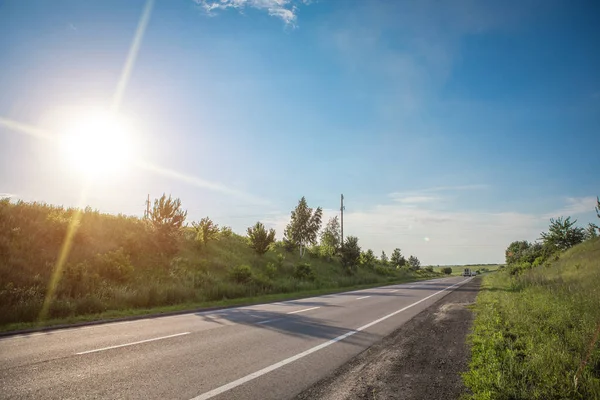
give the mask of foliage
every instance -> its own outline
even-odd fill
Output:
[[[393,267],[398,268],[402,267],[406,264],[406,260],[402,254],[400,248],[395,248],[390,259],[390,263]]]
[[[361,253],[359,262],[361,266],[371,269],[374,268],[376,260],[373,250],[369,249],[366,251]]]
[[[313,281],[317,278],[316,277],[311,265],[307,263],[301,263],[297,265],[296,266],[294,270],[294,276],[296,279],[303,280]]]
[[[345,241],[345,242],[341,251],[342,264],[347,272],[352,273],[356,271],[359,261],[361,254],[361,249],[358,243],[358,238],[354,236],[348,236]]]
[[[247,228],[248,240],[250,247],[254,249],[257,254],[262,255],[266,253],[275,241],[275,237],[276,233],[274,229],[267,230],[261,222],[257,222],[254,226]]]
[[[284,234],[286,240],[299,246],[300,250],[300,256],[303,257],[305,247],[310,244],[316,244],[317,240],[317,234],[321,227],[322,211],[321,206],[315,209],[309,208],[305,197],[302,197],[299,201],[297,206],[291,213],[291,219],[285,230]]]
[[[549,232],[541,232],[541,238],[545,245],[556,248],[561,251],[566,250],[583,241],[584,237],[584,229],[579,227],[575,227],[577,220],[571,221],[570,217],[564,218],[560,216],[557,220],[551,219],[550,222]]]
[[[208,217],[203,217],[199,223],[193,222],[192,224],[196,232],[196,240],[206,246],[209,241],[217,239],[219,234],[219,229],[218,225],[214,224],[212,220]]]
[[[600,325],[600,291],[600,272],[597,261],[600,250],[600,239],[593,239],[572,248],[544,267],[532,268],[514,276],[503,272],[486,275],[475,308],[475,318],[472,334],[469,339],[472,353],[469,370],[463,377],[473,399],[600,399],[600,346],[597,335]]]
[[[584,235],[584,239],[587,240],[593,239],[597,237],[598,237],[598,231],[600,231],[600,228],[596,225],[592,223],[589,223],[585,230]]]
[[[153,207],[149,214],[150,220],[156,230],[169,235],[174,233],[180,230],[184,223],[188,212],[181,209],[181,202],[179,198],[173,200],[170,194],[168,198],[164,193],[159,199],[155,199]]]
[[[453,272],[451,267],[443,267],[441,270],[441,272],[447,275],[451,275],[452,273]]]
[[[250,267],[246,265],[241,265],[232,269],[230,273],[231,278],[234,282],[241,283],[249,283],[252,278],[252,271]]]
[[[380,258],[380,262],[383,266],[387,266],[389,260],[384,250],[383,252],[383,249]]]
[[[340,224],[337,216],[329,219],[326,225],[321,234],[321,241],[322,253],[326,256],[330,258],[337,253],[340,247],[341,241],[341,235]]]
[[[220,231],[219,233],[221,237],[228,238],[232,236],[233,232],[231,227],[229,226],[221,226]]]
[[[420,268],[420,260],[415,256],[411,255],[408,260],[408,264],[411,269],[416,270]]]
[[[433,266],[426,266],[424,269],[425,271],[433,273],[431,272],[434,272],[434,270]]]

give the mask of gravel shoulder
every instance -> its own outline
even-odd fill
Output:
[[[457,399],[466,392],[460,374],[468,369],[469,349],[466,343],[466,337],[470,332],[474,316],[467,306],[474,303],[479,289],[480,278],[476,278],[450,293],[406,323],[392,334],[363,352],[329,376],[301,393],[297,400],[320,399],[338,400],[345,399]]]

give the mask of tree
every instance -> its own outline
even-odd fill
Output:
[[[600,218],[600,199],[598,196],[597,199],[597,204],[595,208],[598,218]]]
[[[179,198],[173,200],[169,194],[168,198],[165,193],[159,199],[155,199],[152,210],[150,212],[150,221],[154,228],[163,233],[171,234],[180,230],[184,223],[187,215],[187,211],[184,211],[181,207],[181,202]]]
[[[219,229],[218,225],[214,224],[212,220],[208,217],[206,217],[201,219],[200,223],[193,222],[192,224],[196,231],[196,240],[206,246],[209,241],[218,238],[219,233]]]
[[[410,268],[415,270],[419,269],[421,264],[419,259],[415,256],[413,256],[411,255],[408,260],[408,264]]]
[[[390,262],[393,267],[398,268],[403,266],[406,264],[406,260],[402,254],[400,248],[396,248],[395,250],[394,248],[392,255],[390,259]]]
[[[598,226],[592,223],[589,223],[585,230],[585,240],[589,240],[598,237],[598,232],[600,229]]]
[[[508,247],[505,251],[505,256],[506,264],[514,264],[520,262],[521,256],[524,251],[528,249],[532,245],[527,241],[513,241]]]
[[[317,234],[321,227],[322,211],[321,207],[317,207],[313,212],[313,209],[308,207],[305,197],[302,197],[299,201],[297,207],[291,213],[291,221],[287,226],[284,233],[284,239],[299,246],[300,256],[303,257],[306,246],[310,244],[316,244],[317,240]]]
[[[385,252],[386,251],[382,251],[380,258],[380,261],[383,266],[387,266],[388,262],[389,261],[387,256]]]
[[[361,253],[360,258],[360,264],[364,267],[369,268],[373,268],[375,264],[376,258],[374,254],[373,250],[369,249],[366,251]]]
[[[346,239],[341,251],[342,257],[342,263],[347,272],[352,273],[356,271],[359,261],[361,254],[361,249],[358,243],[358,238],[354,236],[348,236]]]
[[[257,222],[254,226],[247,228],[249,246],[255,250],[257,254],[262,255],[266,253],[269,249],[271,245],[275,242],[275,237],[276,233],[274,229],[266,230],[264,226],[261,222]]]
[[[452,273],[452,268],[450,267],[445,267],[441,269],[441,272],[447,275],[451,275]]]
[[[323,253],[330,258],[339,250],[341,242],[340,225],[337,215],[336,217],[330,218],[321,234],[321,245]]]
[[[550,221],[549,232],[541,232],[541,238],[545,245],[556,248],[557,249],[563,251],[572,247],[582,242],[584,238],[584,229],[580,227],[575,227],[577,220],[571,221],[570,217],[564,218],[560,216],[557,220],[551,219]]]

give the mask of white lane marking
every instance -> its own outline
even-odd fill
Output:
[[[118,348],[140,344],[169,338],[176,337],[186,335],[192,332],[184,332],[180,333],[161,337],[149,339],[144,340],[135,342],[112,346],[107,347],[103,348],[85,351],[76,353],[76,355],[82,355],[97,352]]]
[[[414,285],[410,286],[407,288],[413,288],[416,286]]]
[[[418,301],[385,316],[335,338],[288,358],[245,376],[236,380],[195,397],[190,400],[206,400],[228,391],[234,388],[275,370],[300,359],[329,346],[345,339],[368,328],[394,316],[410,308],[423,302],[436,295],[454,287],[460,286],[468,281],[462,281],[428,296]]]
[[[321,308],[322,307],[316,306],[318,307],[313,307],[305,309],[289,312],[286,314],[294,314],[304,312]]]
[[[358,300],[365,299],[370,297],[372,296],[362,296],[364,297],[360,297],[355,300]]]
[[[276,319],[271,319],[258,322],[256,323],[259,324],[265,324],[281,320],[284,318],[274,318]]]
[[[401,289],[394,289],[396,290],[391,290],[390,293],[393,293],[398,291]]]

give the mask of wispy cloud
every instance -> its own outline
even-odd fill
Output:
[[[200,6],[210,15],[214,15],[215,11],[233,9],[243,12],[247,8],[253,8],[261,11],[265,11],[271,16],[281,19],[287,25],[292,26],[296,26],[298,6],[311,4],[312,0],[217,0],[193,0]]]
[[[409,204],[430,203],[441,200],[445,197],[442,193],[453,193],[465,191],[486,189],[490,186],[483,184],[473,184],[469,185],[440,186],[421,189],[397,192],[390,193],[388,197],[392,198],[395,202]]]
[[[570,197],[566,198],[564,207],[542,215],[542,218],[546,220],[550,218],[573,216],[580,214],[587,213],[592,213],[596,204],[596,197],[590,196],[586,197],[579,197],[581,198]]]

